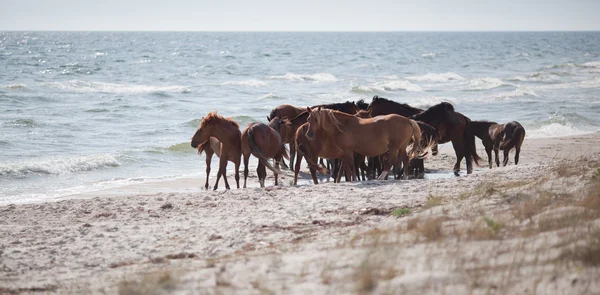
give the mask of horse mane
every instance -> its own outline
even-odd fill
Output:
[[[324,109],[320,110],[316,110],[317,114],[319,117],[326,116],[330,119],[336,129],[344,134],[344,130],[342,129],[343,125],[335,115],[336,113],[345,116],[353,116],[346,113],[340,111],[329,109]],[[320,125],[322,125],[321,120],[319,120]],[[322,112],[326,112],[324,116]],[[315,112],[316,111],[311,111],[311,113]],[[325,130],[326,128],[322,126]]]
[[[380,97],[376,94],[372,99],[372,100],[368,107],[371,108],[374,103],[387,103],[402,107],[410,111],[410,112],[419,113],[423,111],[422,109],[416,108],[404,103],[400,103],[386,98]]]
[[[216,111],[213,111],[203,118],[200,124],[200,128],[204,128],[207,124],[221,122],[227,122],[239,129],[239,127],[238,123],[234,121],[231,117],[228,118],[218,115]]]
[[[357,107],[355,103],[350,101],[344,101],[346,102],[336,103],[326,104],[316,105],[310,108],[316,108],[320,107],[326,109],[334,110],[338,111],[342,111],[343,109],[348,107],[352,108],[353,107]]]
[[[368,104],[363,100],[365,99],[361,99],[356,102],[355,103],[360,110],[367,110],[369,108],[369,104]]]

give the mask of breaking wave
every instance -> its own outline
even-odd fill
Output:
[[[0,164],[0,176],[9,175],[9,176],[24,177],[33,174],[48,174],[57,175],[66,174],[84,171],[90,171],[105,168],[121,166],[115,157],[109,154],[97,154],[93,155],[70,157],[60,157],[43,160],[30,160],[14,163]]]
[[[70,81],[58,82],[53,82],[45,83],[46,86],[63,90],[77,92],[87,92],[91,93],[96,92],[108,93],[127,94],[152,93],[163,93],[167,92],[174,93],[182,93],[189,92],[189,87],[177,85],[168,86],[139,85],[96,82],[92,82],[76,80],[68,80]]]
[[[300,74],[288,73],[284,75],[274,76],[270,76],[267,78],[272,79],[284,80],[295,81],[302,81],[318,83],[325,82],[335,82],[339,80],[333,75],[328,73],[306,74]]]

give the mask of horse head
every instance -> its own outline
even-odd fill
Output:
[[[310,140],[314,140],[317,131],[320,126],[321,120],[320,115],[321,107],[319,107],[315,110],[314,108],[307,107],[307,111],[309,115],[307,119],[308,126],[307,131],[305,135]]]

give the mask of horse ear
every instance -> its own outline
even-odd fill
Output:
[[[266,116],[267,121],[269,122],[272,120],[268,117],[270,116]]]
[[[307,106],[307,108],[306,108],[308,112],[311,112],[311,108]]]
[[[319,106],[318,109],[318,111],[321,111],[322,109],[323,108]]]

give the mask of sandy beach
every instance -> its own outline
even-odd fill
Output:
[[[448,177],[455,159],[450,143],[441,146],[439,155],[427,160],[425,166],[440,176],[422,180],[384,181],[310,185],[290,186],[291,176],[284,176],[281,187],[273,187],[272,173],[268,172],[267,189],[256,188],[209,191],[202,190],[204,179],[184,179],[123,187],[71,196],[54,202],[0,206],[0,293],[189,294],[411,294],[418,293],[473,294],[600,294],[600,194],[600,133],[577,136],[525,140],[518,167],[513,164],[514,150],[507,167],[488,169],[486,155],[478,139],[478,152],[483,160],[472,175],[464,175],[457,177]],[[250,183],[258,185],[254,171]]]

